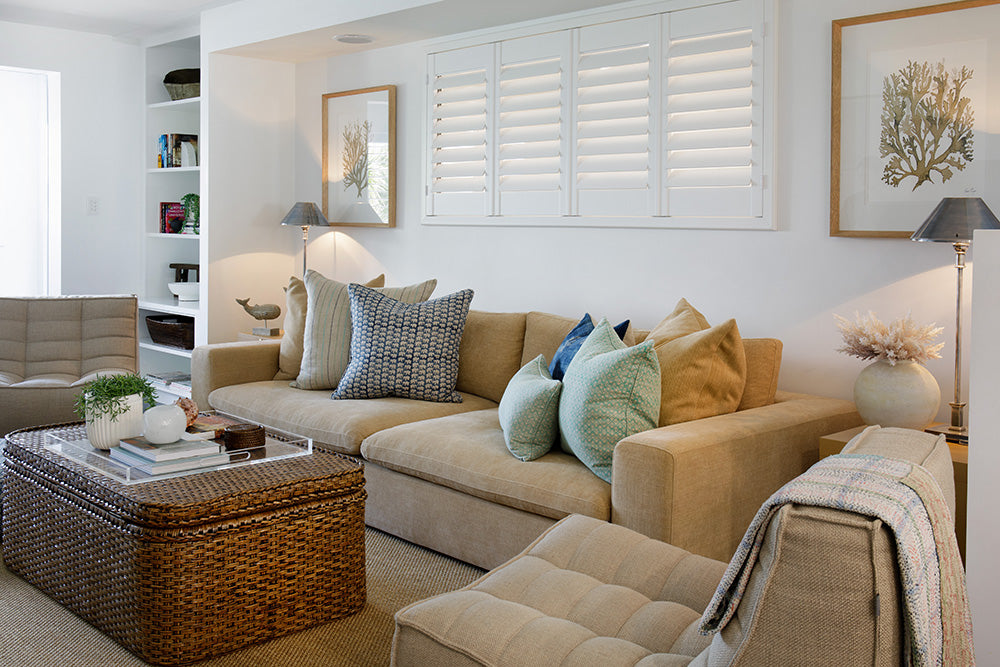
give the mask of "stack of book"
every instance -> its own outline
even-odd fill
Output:
[[[119,446],[111,448],[110,453],[111,458],[119,462],[149,474],[161,474],[214,466],[230,462],[229,455],[225,453],[220,442],[204,438],[214,435],[213,430],[206,433],[192,434],[185,434],[181,440],[168,444],[154,444],[140,436],[120,440]]]
[[[146,378],[150,383],[157,394],[157,401],[163,403],[173,403],[177,397],[191,398],[191,374],[180,371],[165,371],[163,372],[151,372],[146,374]]]
[[[157,166],[160,168],[195,167],[199,165],[198,154],[198,135],[192,134],[181,134],[163,134],[158,137],[157,144]]]

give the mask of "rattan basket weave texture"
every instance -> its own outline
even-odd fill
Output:
[[[8,436],[3,491],[3,550],[7,567],[150,663],[170,665],[190,663],[264,641],[358,611],[365,604],[364,507],[365,492],[362,466],[350,458],[320,452],[307,456],[127,486],[43,449],[46,427],[16,431]],[[64,437],[83,437],[82,424],[60,425]]]

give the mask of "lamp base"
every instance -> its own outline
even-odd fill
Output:
[[[967,428],[961,427],[954,427],[948,424],[943,423],[939,424],[935,424],[924,429],[925,432],[937,435],[945,435],[946,441],[953,444],[968,445],[968,432]]]

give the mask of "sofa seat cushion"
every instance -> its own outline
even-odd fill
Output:
[[[36,377],[10,384],[0,381],[0,404],[4,408],[0,416],[0,439],[11,430],[24,427],[75,421],[79,419],[74,412],[75,396],[81,392],[80,386],[75,386],[65,378]]]
[[[329,390],[305,390],[289,387],[287,381],[269,380],[217,388],[208,397],[212,408],[276,428],[312,438],[316,446],[327,450],[354,455],[359,455],[362,440],[375,432],[409,422],[431,419],[462,412],[496,407],[496,403],[471,394],[462,394],[462,403],[440,403],[398,398],[390,398],[355,400],[332,400]]]
[[[611,486],[591,473],[580,461],[570,454],[553,451],[533,461],[525,462],[514,458],[507,449],[496,408],[403,425],[376,433],[362,443],[361,452],[365,459],[381,466],[486,500],[558,520],[575,512],[606,521],[610,520]]]
[[[701,614],[726,565],[648,538],[625,528],[575,515],[556,524],[525,551],[464,589],[422,601],[401,610],[396,616],[395,654],[399,665],[440,664],[437,659],[457,653],[478,664],[580,664],[636,666],[687,665],[709,645],[711,638],[697,632]]]

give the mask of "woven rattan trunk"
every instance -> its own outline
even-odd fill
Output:
[[[45,427],[10,433],[5,450],[3,494],[3,554],[7,567],[147,661],[159,664],[185,664],[248,646],[358,611],[365,604],[364,481],[362,465],[349,458],[322,453],[127,486],[43,448]],[[82,425],[61,426],[82,433]]]

